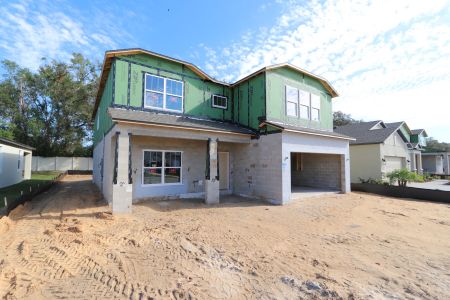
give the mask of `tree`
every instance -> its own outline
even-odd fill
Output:
[[[352,118],[350,114],[346,114],[341,111],[337,111],[333,113],[333,126],[335,127],[340,126],[357,123],[362,122],[362,120],[357,120]]]
[[[428,152],[450,152],[450,143],[443,142],[439,142],[439,141],[431,137],[427,139],[427,143],[426,150]]]
[[[0,82],[0,104],[3,109],[0,113],[0,134],[12,138],[16,141],[30,145],[36,148],[35,155],[48,156],[69,156],[79,153],[89,154],[91,148],[91,113],[93,108],[98,79],[98,66],[86,59],[80,54],[74,54],[69,63],[43,60],[44,64],[34,73],[25,68],[21,68],[13,62],[6,60],[2,62],[5,71],[4,80]]]

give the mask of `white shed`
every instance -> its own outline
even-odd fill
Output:
[[[15,184],[20,182],[25,179],[31,179],[32,152],[35,148],[4,138],[0,138],[0,188]]]

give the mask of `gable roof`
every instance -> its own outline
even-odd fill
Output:
[[[260,74],[261,73],[270,70],[272,70],[286,67],[298,72],[302,73],[311,77],[318,80],[325,88],[330,94],[332,98],[337,97],[340,95],[338,93],[331,84],[324,78],[320,76],[314,74],[298,67],[289,63],[280,63],[282,64],[277,64],[269,66],[264,67],[252,73],[232,84],[232,86],[238,85],[240,83]]]
[[[31,150],[29,151],[35,150],[35,148],[18,142],[5,138],[0,137],[0,144],[2,144],[14,147],[21,148],[27,150]]]
[[[232,87],[261,73],[266,71],[284,67],[287,67],[307,75],[320,81],[333,98],[339,96],[337,92],[327,80],[319,76],[314,74],[288,63],[279,64],[265,67],[243,78],[232,84],[227,83],[216,79],[210,76],[195,65],[191,63],[154,52],[139,48],[131,48],[129,49],[109,50],[105,52],[100,79],[93,111],[92,118],[94,118],[100,102],[102,93],[106,83],[111,66],[114,57],[119,56],[142,54],[145,54],[161,58],[184,65],[200,77],[200,78],[219,84]]]
[[[411,133],[414,135],[420,135],[422,132],[424,136],[427,137],[428,137],[427,133],[426,133],[425,129],[414,129],[410,131],[412,132]]]
[[[335,128],[335,132],[346,135],[352,137],[356,139],[355,141],[350,141],[350,144],[377,144],[382,143],[393,133],[399,129],[403,122],[389,123],[384,123],[386,126],[386,128],[376,129],[371,129],[376,125],[383,122],[377,119],[377,121],[363,122],[339,126]]]

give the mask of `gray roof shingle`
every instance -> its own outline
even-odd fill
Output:
[[[376,129],[370,129],[382,121],[378,120],[377,121],[365,122],[350,124],[336,127],[335,132],[346,135],[352,137],[356,139],[355,141],[350,141],[350,144],[375,144],[382,143],[394,132],[400,127],[403,122],[389,123],[384,123],[386,126],[386,128]]]
[[[148,111],[141,111],[110,107],[108,111],[113,120],[131,121],[140,122],[148,124],[159,124],[179,127],[182,128],[191,128],[225,132],[242,133],[240,134],[256,135],[256,132],[252,130],[232,123],[219,121],[202,119],[181,115],[170,115],[170,114]]]

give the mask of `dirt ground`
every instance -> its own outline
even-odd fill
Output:
[[[143,299],[151,298],[250,299],[340,299],[448,299],[450,294],[450,205],[403,200],[356,193],[310,198],[282,206],[273,206],[258,202],[231,198],[221,205],[207,206],[196,200],[149,202],[135,205],[132,216],[112,216],[88,176],[67,176],[61,184],[0,220],[0,297],[8,299],[92,298],[120,298]]]

